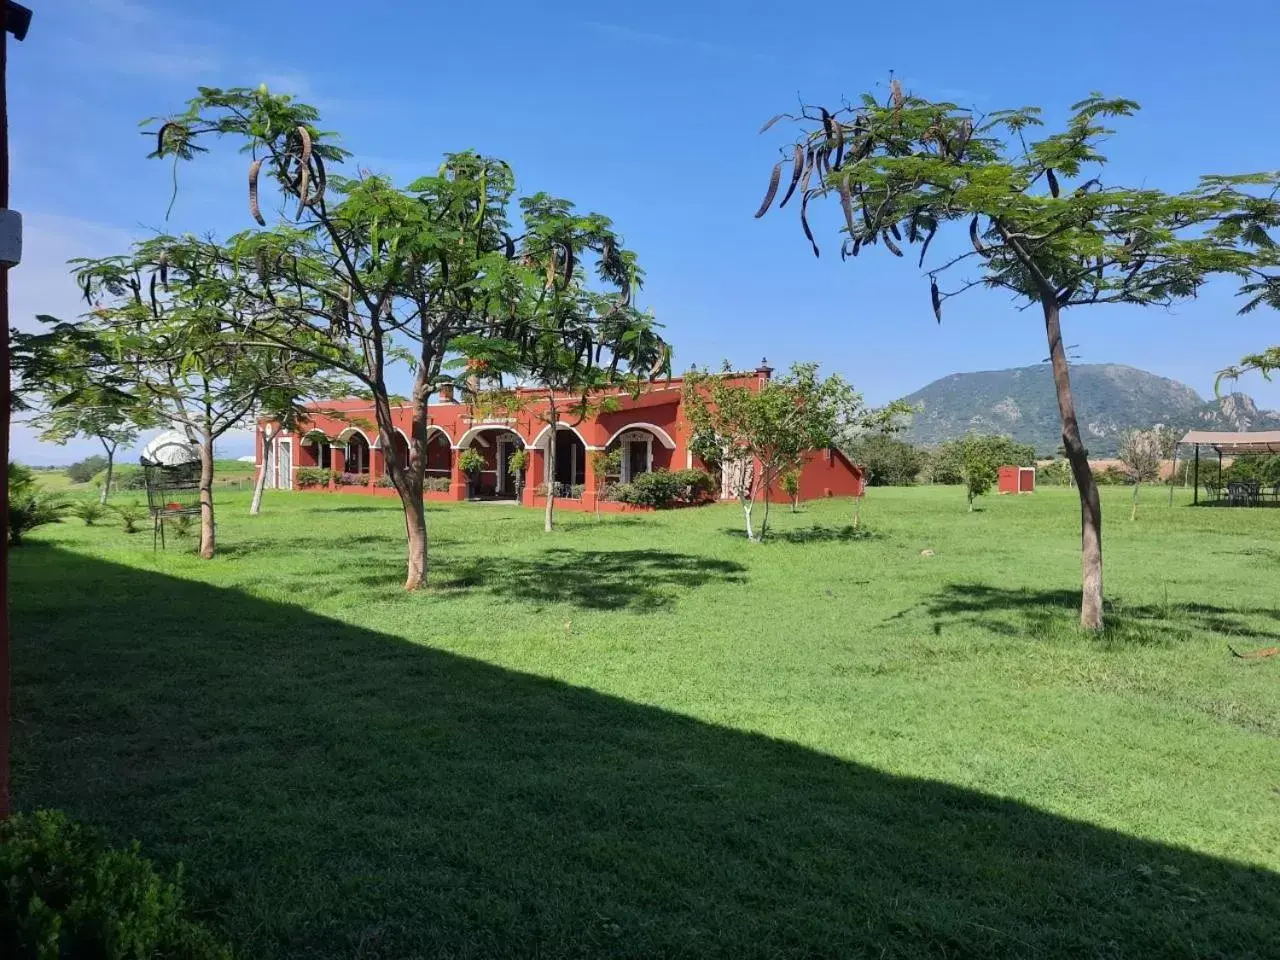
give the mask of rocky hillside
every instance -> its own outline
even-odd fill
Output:
[[[1129,427],[1172,426],[1180,431],[1193,428],[1229,430],[1280,429],[1280,412],[1259,410],[1248,395],[1235,394],[1207,401],[1188,385],[1128,366],[1113,364],[1081,364],[1072,366],[1072,383],[1083,436],[1092,457],[1114,456],[1118,434]],[[1060,445],[1061,430],[1050,368],[1047,364],[1013,369],[955,374],[939,379],[904,399],[920,409],[903,438],[919,444],[935,445],[973,431],[1008,435],[1021,442],[1033,444],[1041,455],[1052,455]]]

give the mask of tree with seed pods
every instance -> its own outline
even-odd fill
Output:
[[[1209,175],[1184,193],[1107,185],[1099,175],[1107,160],[1099,151],[1110,118],[1128,116],[1138,108],[1132,101],[1093,95],[1074,105],[1063,129],[1034,140],[1028,136],[1042,123],[1038,107],[1000,110],[984,115],[910,94],[895,80],[884,103],[870,95],[834,110],[805,107],[799,114],[774,116],[763,129],[788,119],[802,131],[773,170],[758,218],[772,207],[785,169],[790,171],[781,207],[798,194],[801,227],[816,256],[821,251],[807,218],[810,203],[830,198],[838,202],[844,222],[840,254],[845,260],[877,246],[900,258],[912,244],[928,282],[931,312],[940,323],[945,301],[976,286],[1004,289],[1023,305],[1041,307],[1063,431],[1064,448],[1080,495],[1082,548],[1081,627],[1094,631],[1103,627],[1102,530],[1099,497],[1078,426],[1061,329],[1062,310],[1099,304],[1170,306],[1193,295],[1216,273],[1237,278],[1249,299],[1245,311],[1279,293],[1277,249],[1266,231],[1280,222],[1280,174]],[[967,237],[966,249],[929,261],[929,247],[940,230],[953,227]]]
[[[404,508],[407,540],[406,590],[424,586],[427,576],[428,544],[423,492],[426,461],[429,398],[438,386],[455,381],[442,367],[459,338],[498,338],[509,343],[529,344],[536,311],[524,299],[546,296],[524,281],[530,267],[517,258],[526,237],[515,235],[507,214],[515,190],[513,172],[505,162],[469,152],[448,154],[435,172],[401,187],[381,175],[337,176],[333,168],[349,156],[332,135],[318,130],[315,108],[262,88],[201,89],[183,113],[153,123],[156,148],[151,156],[191,159],[210,137],[232,137],[249,154],[248,213],[260,227],[268,223],[261,183],[273,183],[283,203],[270,228],[245,232],[229,240],[227,266],[236,278],[238,293],[258,304],[255,312],[242,318],[238,333],[245,343],[283,347],[359,384],[373,401],[376,426],[384,437],[393,435],[392,398],[388,384],[394,363],[406,364],[414,377],[407,404],[411,413],[410,450],[407,464],[392,443],[385,447],[386,470]],[[573,254],[565,250],[544,265],[548,273],[574,272]]]
[[[643,278],[632,251],[624,249],[609,220],[599,214],[578,214],[568,201],[539,193],[521,201],[521,217],[525,230],[515,259],[520,269],[509,278],[526,292],[518,299],[526,313],[518,341],[498,335],[459,338],[454,345],[463,357],[453,364],[484,376],[494,387],[477,397],[482,408],[509,415],[526,411],[549,428],[544,461],[545,487],[544,531],[552,532],[557,491],[556,438],[560,429],[579,425],[587,416],[617,408],[618,397],[602,393],[610,389],[638,394],[647,380],[670,370],[671,351],[658,333],[654,318],[637,310],[632,302]],[[607,287],[621,289],[621,295],[593,287],[590,274]],[[504,388],[504,381],[521,389]]]
[[[82,377],[92,375],[99,389],[111,389],[115,404],[138,425],[172,423],[184,431],[198,450],[201,468],[199,491],[201,511],[200,556],[211,559],[216,550],[213,491],[215,442],[230,430],[243,426],[262,405],[279,406],[285,397],[308,397],[326,393],[333,380],[317,372],[316,365],[270,342],[247,342],[240,332],[252,321],[258,330],[271,328],[272,317],[256,315],[260,304],[241,295],[226,251],[209,241],[191,237],[159,237],[136,244],[128,255],[74,261],[78,280],[92,308],[81,321],[67,322],[44,316],[49,332],[24,338],[23,355],[45,358],[27,369],[37,369],[60,357],[78,360]],[[70,397],[51,397],[53,404],[69,402]]]

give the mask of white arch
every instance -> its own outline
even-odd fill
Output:
[[[353,435],[358,434],[363,437],[371,450],[375,449],[374,442],[362,428],[353,425],[346,428],[334,438],[333,442],[343,444],[347,443]]]
[[[484,423],[474,425],[463,433],[452,449],[459,450],[469,447],[471,443],[479,438],[479,434],[488,430],[496,430],[508,432],[515,435],[524,443],[523,439],[513,425],[506,423]],[[482,446],[488,445],[481,437],[480,441]]]
[[[588,443],[577,428],[569,425],[559,424],[557,429],[564,430],[568,430],[577,436],[587,450],[595,450],[602,449]],[[549,423],[541,430],[535,438],[531,446],[539,448],[544,447],[544,442],[551,430],[551,426]]]
[[[432,431],[435,431],[442,435],[452,448],[452,439],[446,430],[439,425],[428,425],[426,431],[427,441],[430,442],[432,437]]]
[[[665,430],[651,423],[645,422],[636,422],[625,426],[616,431],[605,445],[606,449],[611,446],[623,433],[633,430],[640,429],[650,432],[667,450],[675,449],[676,443]]]

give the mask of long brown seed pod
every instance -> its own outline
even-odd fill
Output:
[[[571,285],[575,266],[575,256],[571,244],[566,242],[564,245],[565,258],[564,271],[564,284],[566,289]]]
[[[162,125],[157,134],[157,140],[156,155],[160,157],[164,156],[165,146],[165,135],[170,128],[177,130],[180,129],[179,125],[173,122],[167,122]]]
[[[891,222],[888,228],[893,235],[894,239],[900,242],[902,238],[900,231],[896,223]]]
[[[1059,183],[1053,170],[1051,167],[1046,167],[1045,170],[1050,191],[1053,198],[1058,198],[1060,193]]]
[[[787,116],[787,114],[777,114],[767,121],[760,129],[757,133],[762,134],[768,130],[780,120]]]
[[[852,250],[850,255],[853,257],[857,257],[862,245],[862,240],[860,236],[854,239]]]
[[[303,163],[300,168],[300,179],[298,189],[299,202],[295,215],[295,220],[300,219],[308,203],[308,196],[310,188],[310,167],[307,163]]]
[[[908,225],[908,242],[915,244],[919,240],[918,225],[918,209],[911,214]]]
[[[794,146],[793,169],[790,183],[786,192],[782,200],[779,205],[779,209],[785,207],[795,190],[804,168],[805,153],[802,147],[798,144]]]
[[[502,235],[504,239],[504,250],[507,261],[514,259],[516,252],[516,248],[513,240],[509,235],[504,232]]]
[[[258,176],[263,161],[259,159],[253,161],[249,169],[249,203],[251,215],[260,226],[266,226],[266,222],[262,215],[259,204],[258,191]]]
[[[302,125],[298,125],[296,129],[298,134],[301,146],[299,158],[302,165],[305,166],[310,159],[312,154],[312,142],[310,134],[306,127]]]
[[[904,252],[897,246],[891,237],[889,231],[885,230],[880,234],[886,246],[895,256],[902,257]]]
[[[159,272],[161,283],[166,293],[169,289],[168,276],[169,259],[167,253],[161,253],[158,259]]]
[[[850,180],[849,175],[845,174],[841,179],[840,184],[840,194],[841,204],[850,238],[854,237],[855,229],[852,200],[849,184]]]
[[[938,229],[938,225],[935,221],[931,226],[922,246],[918,261],[918,267],[922,265],[929,246]]]
[[[801,179],[800,189],[802,193],[808,193],[816,161],[815,151],[813,148],[809,148],[806,153],[805,164]]]
[[[806,210],[808,201],[811,195],[810,191],[806,190],[802,198],[800,216],[801,223],[804,234],[811,244],[815,257],[820,257],[820,252],[813,235],[807,220]]]
[[[845,148],[846,144],[843,125],[837,121],[834,124],[836,132],[836,144],[835,159],[832,166],[834,170],[838,171],[842,168]]]
[[[316,178],[315,176],[316,188],[315,193],[307,202],[313,205],[319,203],[322,199],[324,195],[327,181],[327,177],[322,157],[318,152],[312,155],[312,160],[315,166]]]
[[[979,216],[975,215],[972,219],[969,228],[969,234],[973,247],[978,254],[984,257],[988,255],[988,251],[981,241],[979,233]]]
[[[158,279],[157,272],[153,272],[150,278],[149,287],[149,295],[154,314],[159,315],[159,307],[156,292]]]
[[[820,108],[821,112],[821,120],[826,137],[830,140],[834,139],[834,132],[832,118],[829,112],[824,108]]]
[[[933,309],[937,321],[940,325],[942,317],[941,308],[942,303],[938,286],[935,279],[931,277],[931,298]]]
[[[776,194],[780,181],[782,162],[780,161],[774,165],[771,174],[769,184],[766,194],[758,210],[753,216],[758,219],[763,216],[769,208]]]

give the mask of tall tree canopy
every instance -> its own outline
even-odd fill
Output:
[[[333,135],[320,131],[315,108],[263,88],[201,89],[184,112],[155,122],[156,157],[193,158],[209,136],[231,136],[249,156],[249,215],[266,227],[259,181],[275,183],[283,202],[271,228],[240,233],[225,248],[240,294],[258,305],[240,321],[244,340],[283,347],[357,381],[372,398],[377,426],[383,436],[392,436],[391,367],[397,361],[412,370],[410,462],[403,464],[394,444],[385,444],[386,469],[405,511],[407,538],[406,589],[422,587],[427,577],[427,528],[423,501],[429,398],[438,386],[454,379],[443,367],[459,338],[496,338],[524,349],[538,336],[547,297],[573,284],[585,246],[590,248],[600,280],[617,288],[615,298],[629,304],[635,257],[624,250],[604,218],[595,217],[589,241],[566,240],[578,221],[565,202],[539,196],[526,200],[524,213],[545,208],[545,234],[522,232],[513,222],[514,175],[506,162],[468,152],[448,154],[437,170],[402,186],[362,171],[354,177],[339,176],[331,169],[349,156]],[[603,331],[606,337],[624,332],[620,325]]]
[[[1074,105],[1063,129],[1034,140],[1028,136],[1042,124],[1039,108],[1028,107],[978,114],[949,102],[933,102],[908,92],[894,79],[883,102],[868,93],[855,105],[810,108],[771,119],[765,129],[786,118],[801,129],[774,169],[757,217],[768,212],[779,190],[784,169],[791,173],[780,207],[798,194],[800,225],[816,256],[821,250],[807,218],[809,204],[831,197],[843,214],[842,260],[878,246],[901,258],[912,244],[928,281],[931,311],[940,323],[946,300],[976,286],[1004,289],[1026,304],[1041,306],[1062,423],[1064,446],[1080,494],[1082,522],[1082,627],[1098,630],[1104,621],[1100,500],[1077,423],[1060,315],[1065,308],[1108,303],[1169,306],[1194,295],[1213,274],[1229,274],[1241,282],[1247,309],[1280,296],[1276,247],[1266,231],[1280,222],[1277,173],[1204,176],[1195,188],[1181,193],[1106,184],[1099,174],[1106,161],[1100,150],[1110,118],[1132,115],[1138,104],[1095,94]],[[929,260],[928,251],[937,233],[948,226],[967,232],[968,248]]]

